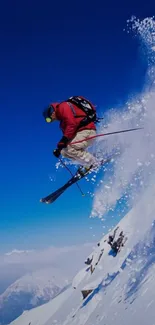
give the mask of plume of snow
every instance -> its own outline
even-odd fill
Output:
[[[106,132],[114,131],[137,127],[142,127],[143,129],[138,131],[105,137],[105,138],[98,141],[96,145],[98,153],[107,154],[113,150],[117,150],[121,153],[110,166],[104,176],[103,181],[97,189],[94,196],[91,217],[98,217],[102,218],[106,211],[114,208],[119,198],[128,193],[127,189],[132,188],[132,194],[129,195],[129,202],[133,205],[138,199],[149,184],[149,180],[151,180],[151,175],[155,170],[155,97],[154,85],[155,67],[155,54],[154,50],[155,42],[155,23],[154,18],[147,18],[141,21],[135,19],[137,18],[133,17],[128,23],[128,30],[134,32],[135,35],[139,37],[142,50],[147,54],[146,58],[148,63],[148,68],[145,87],[144,91],[133,99],[128,101],[121,110],[116,109],[112,109],[106,114],[107,127]],[[99,132],[104,133],[104,126],[101,126]]]

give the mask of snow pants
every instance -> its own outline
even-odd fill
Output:
[[[96,131],[92,129],[84,130],[77,132],[76,136],[75,136],[67,147],[67,148],[61,150],[61,153],[63,157],[71,159],[76,161],[81,164],[85,166],[89,166],[96,163],[96,158],[90,153],[86,150],[89,146],[93,144],[94,140],[95,139],[89,140],[88,140],[75,144],[72,145],[72,142],[80,141],[85,139],[96,135]]]

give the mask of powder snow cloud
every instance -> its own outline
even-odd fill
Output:
[[[151,18],[147,18],[140,22],[133,17],[129,23],[133,32],[140,38],[141,44],[141,50],[146,52],[146,59],[148,63],[148,70],[146,76],[146,81],[144,89],[142,93],[134,97],[134,99],[129,99],[121,109],[110,109],[105,117],[107,124],[106,132],[109,132],[138,127],[142,127],[143,129],[133,132],[125,133],[118,135],[108,136],[97,142],[96,147],[99,152],[107,154],[114,149],[120,151],[120,155],[114,162],[111,167],[107,167],[107,171],[100,186],[97,189],[94,196],[93,205],[91,214],[92,218],[97,216],[101,218],[110,209],[114,209],[117,202],[123,195],[126,195],[128,200],[128,204],[133,206],[134,202],[138,200],[151,180],[151,176],[155,169],[155,148],[154,144],[155,134],[155,111],[154,107],[155,99],[154,83],[155,71],[155,53],[152,49],[155,43],[155,21]],[[104,126],[101,126],[99,132],[105,133]],[[129,195],[129,189],[132,189]]]

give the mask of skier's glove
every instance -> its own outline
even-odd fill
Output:
[[[57,145],[57,147],[61,152],[62,149],[67,147],[68,141],[69,141],[67,137],[63,136]]]
[[[61,151],[62,149],[67,147],[68,139],[67,137],[63,136],[62,138],[57,145],[57,149],[54,150],[53,153],[56,158],[60,158],[59,157],[61,153]]]
[[[53,153],[56,158],[60,158],[59,157],[61,153],[61,150],[60,149],[56,149],[52,151],[54,152]]]

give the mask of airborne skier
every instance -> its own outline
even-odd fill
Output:
[[[68,188],[72,185],[76,183],[90,172],[90,170],[96,169],[100,166],[110,161],[112,157],[108,157],[100,162],[96,159],[94,155],[87,151],[88,146],[92,145],[93,141],[90,137],[96,137],[96,129],[95,122],[97,122],[101,119],[97,117],[95,108],[93,104],[83,97],[79,96],[74,96],[60,103],[52,103],[44,110],[43,115],[47,123],[50,123],[54,121],[60,121],[60,127],[62,131],[63,135],[60,141],[58,142],[57,147],[53,152],[54,156],[58,158],[62,155],[63,156],[72,160],[73,160],[81,165],[74,176],[65,184],[57,190],[44,197],[40,199],[40,202],[48,203],[52,203]]]
[[[48,203],[52,203],[68,188],[86,176],[90,172],[107,163],[111,161],[116,153],[109,156],[105,158],[100,161],[98,161],[94,155],[87,151],[87,149],[93,142],[93,138],[101,136],[120,133],[127,132],[140,129],[139,128],[117,131],[104,134],[96,135],[96,129],[95,122],[99,122],[99,120],[103,118],[97,118],[96,114],[96,110],[93,104],[88,100],[81,96],[73,96],[62,102],[58,103],[52,103],[43,111],[43,115],[46,122],[50,123],[54,121],[60,121],[60,127],[62,131],[63,135],[61,139],[57,144],[57,148],[53,150],[53,154],[57,159],[61,155],[78,163],[80,166],[75,175],[72,175],[68,182],[61,187],[59,189],[40,199],[40,202]],[[84,195],[81,190],[79,191]],[[64,163],[61,161],[62,165]]]
[[[87,138],[91,137],[96,135],[96,127],[94,122],[96,121],[96,111],[94,105],[87,100],[83,97],[79,96],[73,96],[65,101],[58,103],[51,103],[48,108],[44,110],[43,115],[47,123],[50,123],[54,121],[60,121],[60,127],[62,131],[63,135],[60,141],[58,142],[57,147],[53,152],[55,157],[59,158],[60,154],[64,157],[71,159],[77,162],[86,168],[95,167],[97,164],[96,158],[92,154],[87,151],[88,146],[92,145],[93,140],[87,140]],[[86,140],[77,144],[72,144],[72,142],[82,141],[80,140]]]

